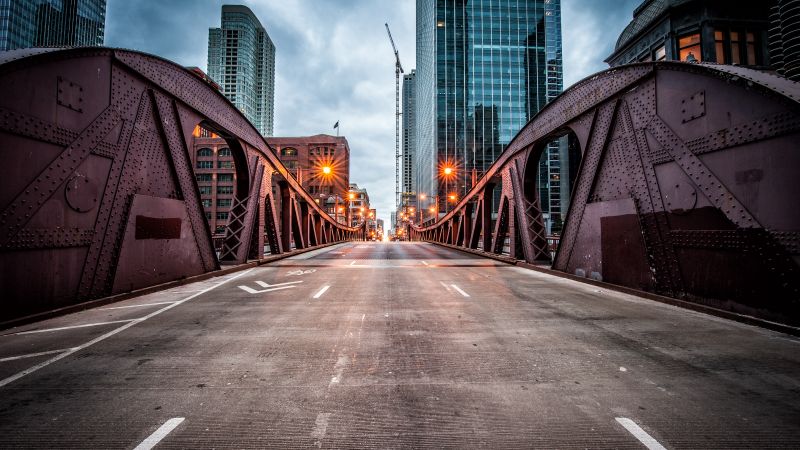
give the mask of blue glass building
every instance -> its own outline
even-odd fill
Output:
[[[104,42],[106,0],[0,0],[0,50],[8,50],[32,47],[91,46],[101,46]]]
[[[415,167],[417,192],[428,197],[418,205],[424,210],[424,220],[448,209],[447,197],[454,194],[458,199],[479,179],[503,151],[512,138],[544,105],[563,90],[560,0],[417,0],[417,137]],[[554,214],[561,214],[560,165],[564,143],[554,143],[548,149],[548,154],[542,161],[540,184],[543,210]],[[455,176],[443,177],[440,172],[446,166],[455,168]]]

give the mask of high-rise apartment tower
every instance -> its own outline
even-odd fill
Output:
[[[239,5],[222,5],[221,28],[209,28],[208,59],[208,74],[221,88],[222,93],[246,116],[263,136],[273,136],[274,110],[275,57],[275,47],[267,32],[249,8]]]

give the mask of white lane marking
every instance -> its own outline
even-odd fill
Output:
[[[262,287],[267,288],[275,287],[280,286],[296,284],[305,282],[301,280],[300,280],[298,281],[293,281],[281,283],[278,283],[271,285],[262,281],[255,281],[255,283]]]
[[[317,299],[321,297],[330,287],[329,285],[326,285],[317,292],[313,297],[313,298]]]
[[[463,296],[466,297],[470,297],[470,295],[468,294],[456,285],[455,284],[451,284],[452,288],[453,288]]]
[[[4,379],[0,381],[0,388],[25,376],[79,351],[113,336],[137,324],[162,313],[214,289],[230,281],[245,275],[255,268],[251,268],[224,280],[210,287],[165,307],[151,313],[143,317],[102,335],[79,346],[58,355],[43,362]]]
[[[356,261],[354,260],[349,264],[350,266],[355,265]]]
[[[138,445],[134,450],[149,450],[154,447],[179,425],[186,419],[182,417],[179,417],[170,419],[166,422],[147,438]]]
[[[667,450],[662,445],[640,427],[635,422],[630,419],[622,417],[617,417],[616,420],[620,424],[650,450]]]
[[[452,291],[451,287],[447,285],[447,284],[441,281],[440,280],[440,284],[449,292],[453,292]]]
[[[44,329],[39,329],[19,332],[6,335],[6,336],[21,335],[40,333],[59,331],[80,328],[99,326],[112,324],[132,322],[139,320],[139,318],[135,319],[132,319],[113,321],[94,323],[60,327]]]
[[[317,270],[315,269],[308,269],[304,270],[300,269],[301,270],[295,270],[287,272],[286,276],[298,276],[313,273]]]
[[[279,290],[293,288],[297,286],[284,286],[273,288],[261,290],[256,290],[246,286],[240,285],[239,288],[251,294],[256,294],[270,292]]]
[[[422,264],[428,266],[429,264],[425,261],[421,261]]]
[[[334,375],[329,383],[329,389],[332,385],[340,383],[345,367],[348,363],[348,359],[347,355],[340,354],[334,367]]]
[[[161,305],[175,303],[173,302],[155,302],[153,303],[147,303],[134,305],[124,306],[113,307],[99,308],[99,310],[111,310],[122,309],[142,307]],[[197,292],[195,291],[190,291],[193,292]]]
[[[72,350],[74,348],[68,348],[62,349],[33,353],[20,355],[10,357],[0,358],[0,362],[3,362],[15,360],[27,358],[47,355],[65,352]]]
[[[294,284],[301,283],[304,281],[295,281],[275,284],[271,285],[262,281],[255,281],[255,283],[262,287],[267,288],[262,290],[256,290],[244,285],[239,285],[238,287],[246,292],[252,294],[256,294],[269,292],[296,287]]]
[[[319,440],[322,440],[325,436],[329,419],[332,413],[319,413],[317,417],[315,422],[315,426],[310,435],[310,436]],[[315,444],[321,444],[318,440]]]

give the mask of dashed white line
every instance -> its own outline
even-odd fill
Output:
[[[317,417],[315,422],[315,426],[310,435],[312,437],[318,439],[317,445],[325,436],[329,419],[332,413],[319,413]]]
[[[470,297],[470,295],[468,294],[456,285],[455,284],[451,284],[451,287],[461,294],[462,296],[466,297]]]
[[[635,422],[630,419],[622,417],[617,417],[616,420],[620,424],[650,450],[667,450],[662,445],[640,427]]]
[[[71,349],[45,361],[6,378],[0,381],[0,388],[38,370],[79,351],[115,335],[137,324],[162,313],[214,289],[230,281],[245,275],[255,268],[251,268],[224,280],[210,287],[174,303],[166,306],[143,317],[134,321],[128,323],[116,329],[102,335],[77,347]]]
[[[31,334],[40,333],[59,331],[80,328],[100,326],[112,324],[133,322],[141,319],[136,317],[136,319],[132,319],[113,321],[93,323],[52,328],[31,330],[8,334],[6,336]]]
[[[421,261],[422,264],[428,266],[429,264],[425,261]]]
[[[134,450],[150,450],[162,440],[172,431],[186,419],[182,417],[170,419],[166,422],[147,438],[138,445]]]
[[[331,379],[329,383],[329,388],[335,384],[340,383],[345,368],[348,362],[348,358],[347,355],[341,354],[338,358],[336,363],[334,367],[334,374]]]
[[[142,307],[170,304],[175,303],[173,302],[155,302],[153,303],[146,303],[134,305],[123,306],[111,307],[101,308],[98,310],[111,310],[122,309]]]
[[[356,261],[354,260],[348,265],[352,266],[355,265]]]
[[[68,348],[62,349],[33,353],[20,355],[10,357],[0,358],[0,362],[4,362],[9,361],[21,359],[47,355],[61,353],[73,350],[73,348]]]
[[[313,298],[317,299],[321,297],[330,287],[329,285],[326,285],[317,292],[313,297]]]
[[[449,292],[452,292],[452,290],[450,286],[445,283],[441,281],[440,280],[440,284]]]

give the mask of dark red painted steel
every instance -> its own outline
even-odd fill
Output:
[[[779,76],[740,67],[672,62],[660,62],[619,67],[591,76],[566,91],[524,127],[494,165],[454,209],[430,227],[410,229],[412,238],[448,242],[453,217],[471,225],[467,238],[455,245],[508,255],[532,263],[548,262],[551,254],[536,196],[528,196],[530,179],[520,175],[534,169],[548,141],[572,131],[582,147],[582,158],[566,221],[552,267],[565,272],[800,326],[800,213],[795,196],[800,189],[800,85]],[[493,184],[500,184],[499,205],[492,205]]]
[[[273,254],[325,243],[365,237],[364,227],[346,227],[330,218],[289,174],[276,155],[245,117],[221,94],[186,69],[158,57],[130,51],[105,48],[33,49],[0,53],[0,149],[6,173],[0,180],[0,277],[2,291],[0,321],[207,272],[218,270],[220,262],[235,264],[262,257],[265,243]],[[200,123],[226,138],[233,152],[237,170],[237,195],[219,259],[215,251],[189,157],[193,129]],[[274,198],[273,188],[279,184],[287,199]],[[329,238],[322,238],[319,228],[327,230]]]

